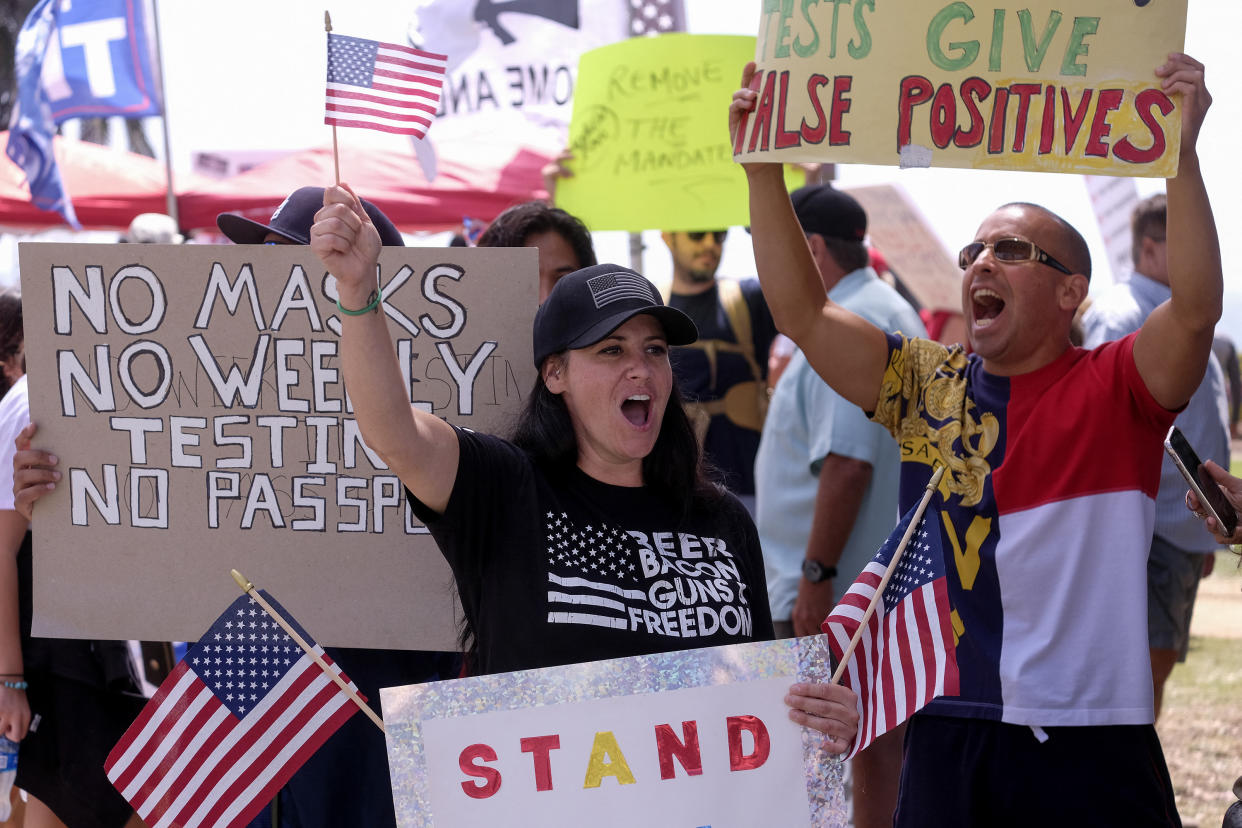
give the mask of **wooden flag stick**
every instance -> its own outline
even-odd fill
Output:
[[[333,146],[334,173],[335,177],[335,183],[338,187],[341,183],[339,163],[339,157],[337,133],[337,128],[334,123],[332,126]]]
[[[385,729],[383,722],[358,694],[356,690],[347,684],[302,637],[292,626],[257,590],[252,583],[234,568],[230,573],[240,588],[266,611],[315,662],[323,671],[376,725],[383,733]]]
[[[831,679],[831,684],[838,684],[852,655],[856,648],[879,601],[882,600],[884,591],[902,556],[908,543],[921,520],[924,512],[944,473],[946,467],[941,465],[936,468],[926,487],[925,492],[868,606],[839,662],[838,666]]]
[[[335,177],[335,183],[338,187],[341,183],[339,164],[339,158],[337,134],[337,129],[335,124],[332,125],[333,148],[334,171]],[[326,9],[324,13],[325,26],[325,30],[328,34],[332,32],[332,26],[329,12]]]

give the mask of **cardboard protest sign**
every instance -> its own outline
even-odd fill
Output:
[[[668,34],[657,37],[634,38],[590,51],[582,56],[569,140],[573,176],[558,183],[557,204],[582,219],[593,230],[705,230],[749,223],[745,177],[733,163],[723,117],[743,66],[754,54],[754,37]]]
[[[1175,174],[1180,143],[1180,118],[1177,101],[1164,94],[1153,70],[1184,45],[1186,0],[1153,3],[1079,0],[1070,7],[1055,0],[1027,0],[1009,5],[907,0],[900,2],[813,3],[765,0],[755,56],[760,68],[758,107],[738,133],[734,146],[739,161],[834,161],[911,166],[943,166],[1168,177]]]
[[[1107,269],[1096,266],[1094,273],[1097,277],[1102,272],[1114,282],[1124,281],[1133,270],[1131,216],[1140,199],[1137,186],[1134,180],[1099,176],[1084,176],[1084,182],[1103,243],[1108,263]]]
[[[272,588],[325,645],[452,650],[457,609],[447,564],[406,505],[403,487],[363,442],[341,379],[335,283],[307,247],[22,244],[20,253],[31,413],[39,428],[36,444],[60,456],[61,483],[36,509],[34,524],[34,633],[43,636],[193,641],[235,594],[231,567]],[[410,400],[457,424],[487,432],[503,429],[534,383],[530,334],[536,301],[537,253],[533,249],[385,248],[378,264],[384,304]]]
[[[843,766],[821,751],[823,736],[790,722],[783,700],[790,684],[799,679],[824,680],[827,658],[824,636],[684,651],[381,690],[398,825],[411,827],[524,824],[549,827],[671,825],[750,828],[757,825],[844,826],[847,818],[842,785]]]

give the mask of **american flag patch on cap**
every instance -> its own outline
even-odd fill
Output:
[[[661,304],[651,283],[639,275],[623,271],[615,271],[596,276],[588,280],[587,284],[597,309],[613,302],[625,299],[634,299]]]

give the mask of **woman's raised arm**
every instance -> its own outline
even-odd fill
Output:
[[[310,245],[327,270],[336,278],[342,319],[341,353],[344,382],[365,440],[413,494],[428,507],[440,513],[446,508],[456,477],[459,454],[458,440],[451,426],[437,416],[411,407],[407,395],[408,379],[402,377],[378,293],[377,262],[381,248],[379,236],[357,197],[345,184],[325,189],[324,203],[311,229]]]

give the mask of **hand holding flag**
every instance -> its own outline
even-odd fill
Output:
[[[186,654],[112,751],[104,765],[107,776],[149,826],[241,826],[247,824],[316,749],[359,708],[318,663],[318,659],[356,693],[356,688],[291,618],[286,622],[310,649],[305,652],[263,607],[266,601],[287,620],[289,616],[264,592],[239,597]]]
[[[937,696],[958,694],[958,674],[948,598],[938,510],[923,514],[943,472],[943,466],[933,477],[921,502],[908,512],[822,625],[834,658],[841,662],[832,681],[841,680],[857,694],[859,709],[858,734],[847,757],[854,756],[882,734],[900,724]]]

